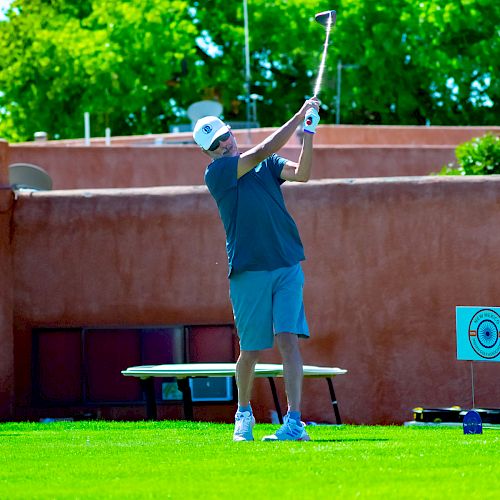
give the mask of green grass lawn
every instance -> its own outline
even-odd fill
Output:
[[[308,426],[311,442],[262,442],[256,440],[278,428],[269,424],[257,425],[254,430],[256,442],[232,443],[232,425],[188,422],[99,422],[62,422],[47,424],[15,423],[0,424],[0,499],[154,498],[191,499],[287,499],[410,498],[416,500],[428,498],[498,498],[500,490],[500,431],[485,429],[483,435],[464,435],[461,428],[430,428],[366,426]]]

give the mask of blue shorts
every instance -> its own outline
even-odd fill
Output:
[[[305,315],[303,301],[303,293],[304,277],[300,263],[293,266],[269,271],[248,271],[232,275],[230,279],[230,294],[236,326],[242,350],[259,350],[272,348],[274,343],[274,335],[280,333],[291,333],[305,338],[309,338],[309,331]]]

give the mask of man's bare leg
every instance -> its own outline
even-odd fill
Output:
[[[236,380],[238,391],[238,406],[245,407],[249,406],[250,402],[254,378],[255,366],[258,361],[261,351],[245,351],[241,350],[236,366]]]
[[[283,425],[277,430],[275,434],[262,437],[263,441],[281,441],[286,440],[305,441],[309,441],[310,439],[301,421],[300,414],[303,374],[303,362],[298,343],[298,336],[290,333],[281,333],[276,335],[277,343],[283,360],[285,387],[288,401],[288,413]]]
[[[238,390],[238,409],[235,416],[235,427],[233,437],[233,441],[253,441],[253,436],[252,429],[255,423],[255,419],[250,406],[250,401],[254,379],[255,367],[261,351],[241,351],[236,366],[236,379]]]
[[[276,335],[277,344],[283,360],[284,376],[285,386],[288,403],[288,410],[293,411],[300,412],[303,378],[303,363],[298,341],[298,336],[290,333],[281,333]]]

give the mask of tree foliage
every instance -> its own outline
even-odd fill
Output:
[[[91,112],[92,135],[102,135],[109,125],[114,135],[165,132],[171,124],[187,122],[186,108],[199,99],[218,99],[223,103],[225,119],[246,120],[245,43],[242,1],[212,0],[14,0],[6,20],[0,23],[0,135],[10,140],[29,140],[37,130],[46,130],[53,139],[83,136],[83,112]],[[498,123],[500,88],[497,74],[500,57],[500,3],[487,0],[337,0],[337,23],[333,30],[320,95],[323,104],[322,123],[333,123],[336,116],[338,62],[342,63],[341,123],[376,124],[490,125]],[[275,126],[287,119],[314,87],[325,36],[324,27],[314,22],[314,13],[332,8],[330,1],[304,0],[248,0],[251,73],[251,93],[262,97],[257,103],[258,119],[263,126]]]
[[[197,59],[196,46],[193,42],[197,35],[197,30],[188,11],[189,4],[185,1],[143,0],[124,1],[90,0],[78,2],[31,0],[17,0],[11,7],[15,10],[9,22],[1,24],[2,38],[0,45],[0,87],[4,94],[0,103],[16,125],[16,131],[20,137],[29,138],[37,130],[46,130],[51,137],[78,137],[83,135],[83,112],[90,111],[94,132],[102,134],[108,125],[116,135],[162,131],[175,115],[175,103],[179,96],[178,79],[188,63],[194,64]]]
[[[443,167],[438,175],[485,175],[500,174],[500,136],[488,133],[481,137],[478,137],[459,145],[455,151],[456,159],[456,163],[451,163]]]
[[[498,121],[498,108],[500,88],[494,69],[500,57],[499,25],[500,21],[500,4],[486,0],[384,0],[375,2],[351,0],[344,0],[336,37],[342,59],[359,66],[355,73],[347,71],[345,120],[354,123],[413,124],[453,125],[494,124]]]

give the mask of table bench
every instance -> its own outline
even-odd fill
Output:
[[[193,405],[189,379],[197,377],[235,377],[236,369],[236,363],[191,363],[187,364],[175,364],[149,365],[130,367],[121,372],[124,376],[140,378],[146,401],[146,413],[148,419],[157,419],[157,408],[154,387],[154,377],[169,378],[175,378],[183,397],[184,417],[188,420],[193,420]],[[334,390],[332,378],[336,376],[346,374],[347,370],[334,367],[323,367],[303,365],[304,378],[324,378],[327,382],[331,401],[337,424],[342,423]],[[268,378],[279,422],[283,424],[283,418],[274,380],[275,377],[283,377],[283,364],[265,364],[257,363],[254,376]]]

